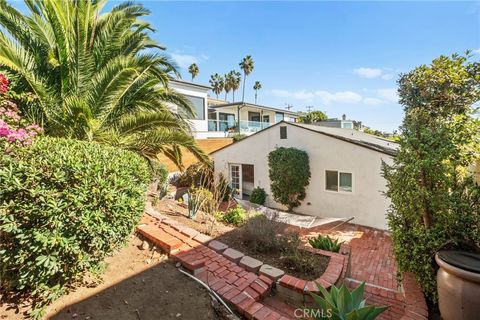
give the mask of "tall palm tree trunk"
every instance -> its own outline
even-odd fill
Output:
[[[246,79],[246,73],[244,72],[243,88],[242,93],[242,102],[244,102],[245,85]]]
[[[258,90],[255,90],[255,104],[257,104],[257,96]]]

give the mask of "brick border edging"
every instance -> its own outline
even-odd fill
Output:
[[[329,262],[323,274],[317,279],[308,281],[295,277],[286,274],[279,279],[277,286],[277,290],[282,297],[290,302],[298,305],[311,303],[312,299],[309,293],[321,293],[317,286],[320,285],[327,289],[334,285],[338,285],[343,282],[347,273],[350,260],[350,248],[347,246],[342,246],[341,251],[343,253],[336,253],[301,245],[300,249],[305,251],[330,257]]]
[[[413,274],[405,272],[407,273],[403,273],[403,279],[402,284],[404,292],[406,308],[405,309],[405,315],[400,320],[408,320],[412,319],[419,320],[424,320],[428,319],[428,307],[424,295],[422,291],[418,285]]]

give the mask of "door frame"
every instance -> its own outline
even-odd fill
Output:
[[[243,179],[242,164],[236,163],[230,163],[229,166],[229,182],[232,189],[238,189],[239,191],[236,195],[234,192],[234,197],[236,196],[237,198],[242,199],[243,195],[243,187],[242,189]],[[234,188],[232,179],[233,181],[232,168],[234,167],[238,167],[238,175],[239,173],[238,182],[238,188]]]

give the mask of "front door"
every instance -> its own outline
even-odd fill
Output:
[[[242,167],[240,164],[231,164],[230,167],[230,185],[234,193],[234,196],[238,198],[242,199],[242,169],[241,171]]]

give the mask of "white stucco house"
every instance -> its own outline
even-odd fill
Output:
[[[195,111],[195,117],[189,119],[191,126],[192,133],[196,139],[221,138],[227,137],[239,132],[242,134],[250,135],[274,124],[283,121],[296,122],[299,116],[296,112],[272,107],[258,105],[245,102],[235,102],[231,103],[219,100],[209,99],[208,93],[211,88],[210,86],[199,84],[181,80],[171,80],[170,85],[173,89],[182,94],[191,101]]]
[[[399,144],[355,130],[338,128],[333,128],[282,121],[244,139],[220,149],[212,153],[216,174],[223,173],[229,180],[233,188],[240,189],[239,197],[248,197],[252,189],[258,186],[264,188],[267,194],[265,206],[281,209],[285,209],[282,205],[275,202],[270,191],[268,155],[271,151],[279,147],[293,147],[306,151],[309,156],[311,176],[304,201],[294,212],[327,218],[347,218],[354,217],[353,223],[387,230],[386,213],[391,202],[382,194],[386,187],[386,182],[381,173],[382,161],[391,164]]]

